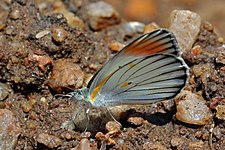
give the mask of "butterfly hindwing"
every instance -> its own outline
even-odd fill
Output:
[[[176,96],[185,85],[187,79],[188,73],[187,71],[188,69],[186,65],[182,59],[172,56],[174,55],[154,54],[156,55],[149,56],[145,58],[140,58],[135,60],[136,63],[131,67],[130,64],[126,65],[125,69],[120,70],[116,71],[104,85],[102,88],[101,93],[108,95],[108,99],[105,100],[106,103],[114,105],[119,103],[122,104],[137,104],[150,103],[156,101],[164,100],[166,99],[170,99]]]

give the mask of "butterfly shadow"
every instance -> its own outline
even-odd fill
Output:
[[[127,118],[134,117],[140,117],[152,124],[157,125],[164,125],[172,121],[174,121],[174,115],[176,111],[169,111],[165,113],[157,112],[152,114],[144,112],[136,112],[136,110],[134,109],[130,109],[123,113],[121,118],[123,118],[120,121],[124,127],[134,126],[135,128],[135,125],[133,125],[127,121],[129,119]]]

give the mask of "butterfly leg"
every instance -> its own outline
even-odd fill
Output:
[[[113,120],[119,125],[121,126],[119,127],[122,127],[121,123],[115,119],[115,118],[108,107],[105,106],[105,108],[110,115]]]
[[[91,107],[87,108],[85,112],[86,112],[87,121],[86,126],[84,132],[84,134],[87,130],[90,122],[90,115],[89,117],[90,113],[91,108],[89,108]]]

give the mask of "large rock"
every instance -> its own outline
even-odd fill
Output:
[[[169,27],[170,31],[172,31],[176,37],[179,45],[182,51],[190,50],[192,47],[200,31],[201,21],[201,17],[197,14],[193,12],[186,10],[174,10],[170,15],[169,23]]]
[[[189,91],[185,91],[185,90],[179,94],[177,99],[175,100],[177,109],[176,118],[177,119],[181,121],[189,124],[200,125],[204,125],[208,123],[208,122],[212,117],[213,116],[212,113],[208,107],[207,108],[206,102],[202,97],[193,93]]]
[[[7,109],[0,109],[0,149],[3,150],[13,150],[16,146],[19,134],[20,134],[21,130],[21,129],[18,124],[15,117],[11,111]]]

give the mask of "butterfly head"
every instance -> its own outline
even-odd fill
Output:
[[[87,101],[88,90],[85,86],[85,88],[78,89],[74,91],[69,93],[68,95],[70,95],[72,99],[80,101]]]

